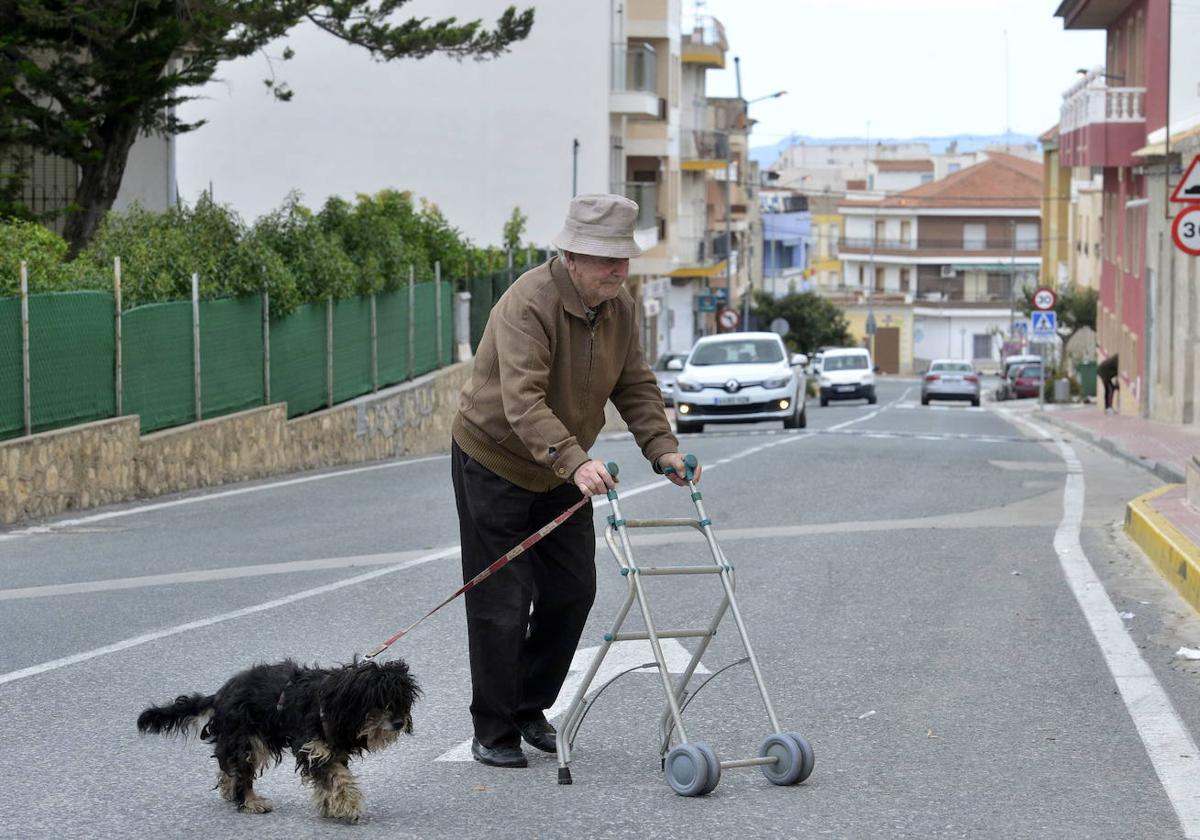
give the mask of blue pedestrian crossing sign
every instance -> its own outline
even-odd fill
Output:
[[[1036,311],[1031,314],[1031,339],[1036,342],[1045,342],[1054,341],[1057,337],[1057,324],[1056,311]]]

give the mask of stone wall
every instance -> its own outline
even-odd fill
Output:
[[[63,512],[298,471],[447,450],[458,393],[470,372],[470,362],[440,370],[410,382],[309,415],[287,420],[286,404],[275,404],[139,437],[139,418],[126,416],[0,443],[0,526],[51,516]]]

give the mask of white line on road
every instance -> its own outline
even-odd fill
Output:
[[[1081,464],[1072,447],[1063,440],[1053,438],[1039,425],[1014,413],[1002,411],[1003,415],[1030,428],[1040,437],[1055,445],[1068,468],[1063,498],[1063,517],[1054,537],[1054,546],[1065,576],[1095,638],[1165,791],[1189,840],[1200,838],[1200,756],[1196,744],[1152,670],[1144,660],[1083,550],[1080,541],[1085,495],[1085,483]]]
[[[610,680],[623,672],[655,661],[649,640],[614,642],[589,687],[601,688]],[[554,720],[568,709],[591,664],[592,660],[599,650],[599,646],[578,649],[574,654],[568,675],[553,706],[545,712],[547,720]],[[670,674],[682,674],[693,655],[676,639],[664,639],[659,642]],[[469,762],[473,760],[471,752],[471,738],[458,744],[437,757],[434,761],[445,762]],[[700,663],[694,674],[709,674],[710,670]],[[655,669],[646,669],[646,674],[655,674]]]
[[[409,561],[326,585],[309,589],[276,599],[230,612],[193,621],[119,641],[109,645],[75,654],[0,675],[0,684],[12,682],[159,640],[193,630],[203,628],[321,595],[450,556],[458,554],[458,545],[415,558]]]
[[[58,530],[86,525],[96,522],[209,501],[356,474],[417,464],[447,458],[446,454],[351,468],[280,481],[260,484],[132,507],[108,511],[87,516],[30,527],[0,535],[0,542],[27,536],[48,533]]]
[[[0,684],[16,681],[190,631],[289,604],[457,554],[460,546],[455,545],[396,565],[238,610],[166,628],[119,641],[111,644],[0,675]],[[115,511],[70,521],[77,524],[213,498],[332,477],[332,473],[228,491],[218,494],[144,506],[138,509]],[[710,470],[714,467],[768,448],[807,438],[803,437],[789,437],[743,451],[705,467]],[[663,479],[621,492],[622,499],[661,487],[673,486],[669,480]],[[445,457],[445,455],[343,471],[335,475],[343,475]],[[885,407],[829,428],[837,429],[875,417]],[[66,527],[69,523],[65,522],[43,527],[47,529]],[[18,536],[22,531],[7,536]],[[606,498],[600,505],[608,503]]]

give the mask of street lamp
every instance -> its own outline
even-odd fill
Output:
[[[731,261],[732,251],[732,240],[730,212],[730,190],[732,154],[731,147],[727,144],[727,160],[725,178],[726,276],[726,288],[732,293]],[[786,94],[787,90],[780,90],[767,95],[748,100],[742,98],[740,78],[740,57],[734,56],[737,89],[737,98],[742,101],[743,116],[746,122],[745,131],[749,134],[748,105],[769,99],[779,98]],[[747,259],[738,261],[747,266],[748,288],[743,296],[742,307],[741,330],[748,330],[750,307],[753,289],[753,267]],[[739,172],[739,181],[744,173]]]

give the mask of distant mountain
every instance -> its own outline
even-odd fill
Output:
[[[957,151],[970,152],[991,146],[1002,146],[1006,143],[1016,146],[1039,143],[1036,135],[1010,133],[993,135],[974,135],[970,134],[936,137],[886,138],[870,137],[871,144],[927,143],[932,154],[944,153],[951,143],[957,142]],[[751,146],[751,158],[764,168],[774,163],[786,147],[799,144],[822,145],[861,145],[867,142],[866,137],[843,137],[823,138],[795,135],[770,146]]]

